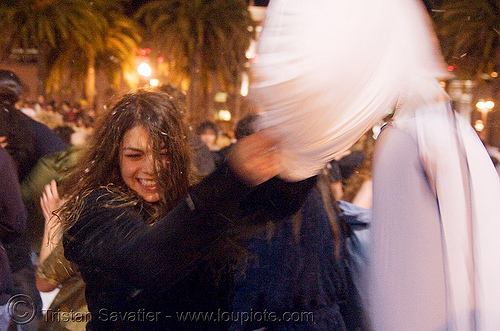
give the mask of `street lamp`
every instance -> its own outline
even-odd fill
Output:
[[[223,121],[230,121],[231,119],[231,115],[230,111],[226,110],[219,110],[217,115],[218,119],[222,120]]]
[[[487,113],[493,109],[495,105],[496,104],[492,101],[488,100],[489,101],[480,100],[480,101],[476,103],[476,107],[481,113],[481,119],[484,125],[485,124],[486,124]]]
[[[150,85],[154,87],[158,87],[159,83],[159,80],[155,78],[151,78],[153,79],[150,79]]]
[[[138,72],[141,76],[148,77],[150,76],[152,72],[152,68],[151,67],[148,63],[144,62],[140,63],[137,69]]]

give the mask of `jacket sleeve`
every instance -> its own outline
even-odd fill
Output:
[[[6,240],[13,235],[20,233],[24,231],[26,219],[26,211],[21,196],[18,180],[18,176],[12,160],[6,150],[0,147],[0,186],[2,189],[2,194],[0,194],[0,240]]]
[[[80,266],[83,275],[85,269],[113,279],[117,277],[137,287],[155,286],[160,280],[163,287],[181,278],[194,268],[197,262],[205,256],[212,245],[216,245],[233,223],[224,213],[234,218],[242,213],[248,214],[266,207],[261,204],[274,205],[272,214],[278,214],[279,204],[289,209],[290,199],[278,195],[279,186],[272,189],[263,186],[256,189],[265,192],[266,196],[248,204],[244,202],[255,193],[252,189],[239,180],[226,165],[216,171],[199,184],[191,188],[187,197],[172,211],[152,226],[145,225],[144,221],[139,214],[126,207],[114,204],[112,195],[101,190],[94,192],[88,196],[79,220],[67,232],[64,239],[65,256]],[[241,213],[238,206],[246,206]]]

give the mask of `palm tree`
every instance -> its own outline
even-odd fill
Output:
[[[495,70],[500,60],[500,0],[446,0],[434,15],[437,32],[446,61],[455,67],[457,76],[462,79],[480,79]]]
[[[37,49],[39,53],[38,69],[39,79],[38,93],[45,94],[45,83],[49,72],[53,69],[53,65],[59,63],[59,56],[69,49],[83,49],[91,52],[104,47],[100,35],[105,22],[101,17],[94,15],[90,2],[86,0],[23,0],[15,1],[11,0],[0,4],[0,29],[4,38],[0,41],[2,58],[6,58],[12,50],[17,48],[26,49]],[[60,67],[55,69],[61,71]]]
[[[104,40],[104,47],[96,53],[94,58],[89,57],[86,84],[86,93],[88,101],[93,103],[93,96],[95,93],[95,68],[103,69],[107,75],[111,83],[116,87],[120,86],[121,77],[124,77],[130,88],[137,82],[132,79],[137,76],[129,74],[135,71],[135,55],[134,50],[138,48],[138,44],[141,40],[140,28],[136,21],[125,15],[124,4],[129,0],[93,0],[93,7],[96,15],[102,15],[106,23],[103,36]]]
[[[121,77],[124,77],[129,87],[134,86],[137,82],[131,73],[135,73],[135,55],[134,50],[137,49],[139,44],[142,39],[139,25],[133,20],[117,10],[105,11],[106,18],[108,22],[108,28],[105,35],[105,44],[104,51],[97,56],[97,67],[105,71],[110,82],[116,87],[120,86]]]
[[[93,14],[99,18],[103,24],[99,35],[101,47],[91,47],[84,49],[77,45],[71,45],[63,52],[64,56],[60,56],[60,63],[57,67],[62,69],[72,67],[73,71],[73,78],[79,81],[84,81],[85,99],[89,105],[94,105],[95,93],[95,76],[98,69],[103,69],[113,86],[118,87],[123,76],[130,88],[136,83],[132,79],[136,76],[129,74],[135,70],[135,56],[134,51],[138,46],[141,38],[139,25],[132,19],[125,15],[123,4],[127,0],[94,0],[92,4]],[[63,72],[54,71],[54,75],[49,77],[49,86],[57,90],[57,84],[61,81]]]
[[[150,2],[141,7],[136,14],[136,18],[141,19],[154,35],[154,39],[166,52],[165,56],[170,63],[176,67],[177,71],[189,79],[188,102],[192,120],[198,122],[204,119],[213,119],[213,114],[211,108],[211,90],[214,85],[219,85],[229,91],[235,88],[247,61],[245,53],[253,36],[253,23],[245,0],[169,0]]]
[[[133,70],[135,57],[133,52],[141,38],[138,24],[124,14],[123,4],[127,0],[22,0],[18,2],[10,1],[0,6],[0,28],[5,31],[4,38],[0,43],[4,59],[14,48],[36,48],[39,52],[39,93],[59,91],[65,76],[74,83],[84,81],[85,98],[90,105],[94,105],[95,89],[95,74],[98,67],[103,68],[114,85],[120,85],[119,77],[133,77],[129,75],[119,75]]]

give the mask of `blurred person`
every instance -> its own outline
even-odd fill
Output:
[[[222,148],[224,148],[232,144],[232,143],[236,141],[231,137],[230,133],[224,132],[220,134],[216,141],[216,148],[219,152]]]
[[[216,144],[220,131],[218,126],[214,122],[208,121],[204,121],[197,126],[195,130],[196,135],[198,136],[202,143],[206,145],[210,152],[210,158],[204,161],[209,162],[217,166],[221,164],[222,160],[218,153],[219,148]]]
[[[11,241],[15,241],[15,238],[21,235],[25,228],[26,216],[26,212],[21,198],[19,184],[17,178],[17,172],[12,159],[8,153],[4,148],[0,147],[0,186],[2,189],[0,196],[0,330],[3,331],[7,330],[10,323],[10,313],[6,305],[11,296],[16,293],[13,290],[13,280],[9,261],[9,257],[4,246],[8,246]]]
[[[64,101],[61,106],[61,110],[63,115],[63,120],[68,123],[75,123],[77,114],[78,114],[79,110],[79,105],[77,104],[71,106],[70,102],[66,101]]]
[[[213,151],[217,151],[218,149],[216,142],[219,136],[220,130],[218,126],[213,122],[209,121],[205,121],[201,123],[196,127],[196,132],[200,137],[202,141],[206,144],[209,149]]]
[[[281,177],[300,180],[318,172],[327,162],[348,149],[369,129],[393,110],[395,115],[378,137],[373,164],[373,221],[370,229],[372,237],[369,283],[371,327],[376,330],[500,330],[500,262],[498,258],[500,227],[500,180],[486,151],[470,124],[452,109],[449,97],[438,82],[451,78],[443,60],[427,12],[419,0],[343,1],[314,1],[305,6],[299,0],[275,0],[268,7],[258,47],[259,60],[253,64],[254,82],[250,92],[259,104],[262,113],[257,128],[270,130],[278,139],[284,167]]]
[[[361,163],[352,176],[347,179],[344,184],[344,200],[352,203],[355,205],[368,209],[372,209],[373,192],[372,169],[372,162],[375,144],[375,140],[372,136],[373,131],[369,131],[353,146],[353,150],[361,152],[365,156],[365,160]]]
[[[357,293],[346,261],[349,259],[345,239],[350,235],[344,230],[347,226],[341,218],[342,213],[338,208],[332,191],[329,184],[331,173],[325,169],[319,176],[317,184],[309,194],[302,208],[294,215],[276,224],[270,223],[265,231],[259,233],[247,242],[248,248],[251,253],[247,268],[237,277],[235,295],[233,301],[233,310],[241,315],[254,316],[266,313],[275,315],[273,319],[261,319],[251,318],[233,321],[230,330],[360,330],[366,326],[367,320],[361,306],[361,299]],[[291,316],[295,317],[287,320]]]
[[[192,161],[194,170],[201,179],[214,171],[216,167],[215,160],[213,153],[203,141],[193,128],[188,124],[188,136],[189,142],[193,150],[193,159]],[[176,88],[170,84],[163,84],[158,89],[158,90],[167,94],[176,100],[178,110],[184,117],[185,122],[186,120],[187,116],[187,101],[186,94],[180,89]]]
[[[254,126],[255,122],[258,117],[258,115],[254,114],[249,114],[240,119],[237,124],[235,131],[235,139],[238,140],[250,135],[255,132],[255,130]]]
[[[216,160],[221,160],[217,157],[214,157],[214,152],[210,150],[206,144],[201,140],[200,136],[190,131],[188,134],[190,145],[193,150],[193,165],[200,177],[204,177],[214,171],[219,164],[220,163],[216,164]]]
[[[243,256],[234,239],[269,219],[279,220],[297,211],[314,182],[314,178],[291,184],[274,177],[280,172],[278,152],[274,147],[274,140],[262,132],[249,136],[232,149],[227,162],[198,184],[190,187],[190,157],[188,137],[175,97],[163,93],[141,90],[124,96],[103,116],[90,144],[72,175],[64,182],[66,202],[59,212],[65,231],[63,240],[65,257],[78,265],[86,286],[86,298],[92,317],[87,326],[88,330],[132,329],[151,330],[205,330],[226,328],[228,321],[184,321],[178,318],[181,312],[198,312],[213,313],[230,310],[233,268],[235,262]],[[149,313],[145,318],[116,318],[118,313],[128,317],[139,311]]]
[[[30,118],[18,110],[14,105],[18,101],[22,90],[22,83],[14,72],[6,70],[0,70],[0,112],[0,139],[3,143],[2,145],[15,160],[19,175],[19,180],[22,181],[40,157],[44,155],[65,150],[66,146],[48,127]]]
[[[65,125],[61,125],[53,129],[54,133],[69,146],[72,145],[72,136],[75,132],[75,131],[71,126]]]
[[[29,117],[32,118],[36,115],[36,111],[34,106],[32,102],[26,101],[19,101],[18,103],[20,111]]]
[[[355,330],[367,325],[366,315],[361,306],[361,299],[353,282],[353,277],[361,278],[361,275],[353,275],[346,262],[349,258],[346,243],[350,234],[346,232],[347,226],[340,217],[343,213],[337,205],[338,192],[334,182],[342,185],[342,174],[337,162],[330,162],[320,175],[317,185],[309,194],[301,210],[289,218],[275,225],[269,222],[267,229],[259,233],[247,242],[247,247],[251,253],[249,264],[237,279],[233,308],[235,312],[245,313],[266,311],[281,314],[292,312],[303,316],[302,320],[288,321],[234,321],[231,326],[231,330],[251,330],[260,328],[286,330]],[[250,114],[238,121],[235,131],[235,137],[239,140],[254,133],[258,115]],[[229,153],[231,146],[218,152]]]
[[[42,207],[40,204],[40,199],[45,190],[45,186],[53,180],[60,184],[66,178],[77,163],[79,155],[86,141],[87,137],[80,132],[75,130],[69,126],[55,128],[55,132],[70,146],[64,151],[46,155],[40,158],[29,174],[21,184],[22,197],[28,210],[28,232],[27,236],[30,244],[31,250],[36,253],[39,253],[44,231],[44,220]]]
[[[239,140],[256,132],[253,126],[255,121],[258,117],[258,115],[250,114],[240,119],[237,123],[235,130],[235,138],[233,142],[229,145],[220,149],[221,150],[217,151],[218,156],[216,159],[218,165],[222,163],[226,159],[229,152],[232,146]]]
[[[0,145],[6,149],[15,161],[19,182],[25,179],[39,159],[45,155],[66,150],[66,145],[48,127],[30,118],[17,109],[15,105],[21,94],[23,85],[20,79],[14,72],[7,70],[0,70]],[[29,296],[33,301],[32,311],[34,318],[28,323],[20,323],[16,326],[22,330],[34,330],[41,315],[42,302],[35,284],[35,270],[31,258],[30,246],[26,231],[4,246],[8,255],[13,278],[13,294],[21,294]]]

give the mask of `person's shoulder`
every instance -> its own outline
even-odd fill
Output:
[[[119,194],[115,193],[110,189],[106,187],[99,187],[82,193],[81,192],[80,203],[79,214],[76,222],[72,224],[68,232],[72,234],[83,231],[92,231],[98,228],[105,227],[108,221],[117,219],[131,210],[126,205],[123,204],[124,200]]]
[[[103,186],[104,187],[99,187],[91,190],[84,195],[84,201],[86,205],[91,204],[98,206],[106,206],[115,204],[118,201],[123,200],[118,193],[114,192],[112,188]]]

